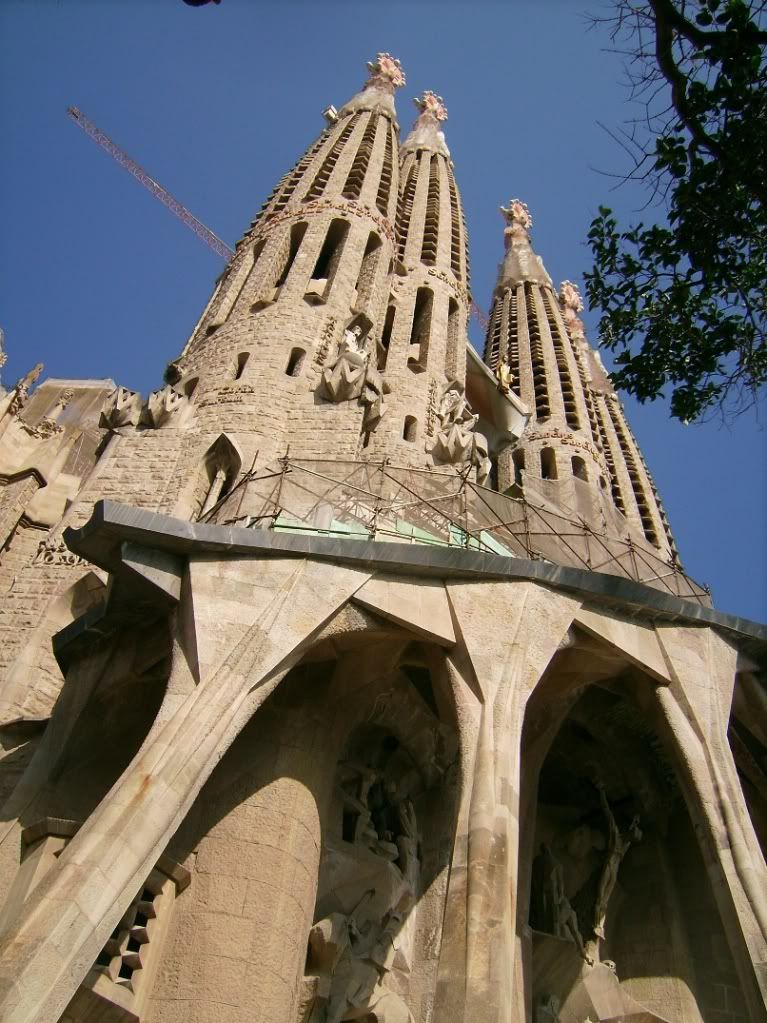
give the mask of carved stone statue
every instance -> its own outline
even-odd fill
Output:
[[[18,415],[28,400],[30,387],[37,381],[44,367],[42,362],[35,365],[28,373],[17,382],[13,390],[13,395],[9,407],[9,411],[11,415]]]
[[[366,433],[374,431],[385,413],[384,396],[391,390],[371,360],[367,339],[360,323],[344,330],[344,335],[338,346],[335,358],[322,372],[319,388],[319,395],[329,401],[339,402],[357,399],[364,406],[363,429]]]
[[[362,336],[362,326],[356,325],[345,330],[343,338],[339,343],[337,353],[333,362],[323,370],[320,386],[320,395],[330,401],[339,402],[359,398],[363,390],[369,358],[367,346]]]
[[[600,801],[608,826],[608,837],[607,850],[596,900],[593,932],[599,938],[604,940],[605,934],[604,929],[609,900],[616,883],[619,866],[632,844],[641,840],[642,833],[639,827],[639,816],[634,816],[625,835],[621,835],[607,800],[603,784],[597,784]]]
[[[107,398],[101,412],[99,422],[100,427],[114,430],[126,426],[137,426],[140,420],[142,407],[142,399],[140,394],[118,385]]]
[[[513,375],[507,362],[503,361],[499,361],[495,371],[495,375],[498,381],[498,388],[502,393],[507,394],[510,392],[513,381]]]
[[[444,393],[439,407],[437,435],[431,450],[432,455],[438,463],[456,464],[468,462],[477,467],[477,480],[481,485],[488,479],[491,465],[489,456],[487,439],[475,430],[478,418],[473,412],[458,382],[451,382]]]
[[[577,915],[566,894],[562,866],[555,858],[549,846],[543,842],[540,853],[543,865],[544,881],[544,909],[551,922],[552,931],[557,937],[566,939],[575,943],[581,956],[589,965],[593,965],[594,960],[587,950],[581,934]]]

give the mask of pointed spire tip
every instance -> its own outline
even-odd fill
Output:
[[[399,60],[388,53],[378,52],[375,61],[367,62],[367,68],[371,75],[366,85],[383,85],[392,90],[406,85],[406,77]]]
[[[442,122],[446,121],[448,117],[448,112],[442,97],[438,95],[431,90],[425,90],[420,97],[415,97],[413,101],[421,114],[429,114],[434,117],[437,121]]]

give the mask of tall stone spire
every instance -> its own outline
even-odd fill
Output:
[[[365,393],[371,397],[366,406],[354,389],[322,377],[337,358],[345,336],[355,337],[375,366],[375,348],[383,330],[394,260],[399,160],[394,93],[406,80],[398,60],[384,52],[368,65],[369,75],[361,90],[339,109],[326,110],[328,125],[292,169],[279,182],[240,242],[181,358],[171,367],[174,387],[186,395],[193,387],[199,420],[205,420],[205,436],[234,435],[247,459],[255,455],[256,437],[272,419],[282,425],[258,441],[260,458],[281,455],[290,442],[291,450],[310,457],[327,454],[355,456],[366,432],[375,426],[383,411],[383,381],[376,378]],[[221,399],[222,387],[237,393],[237,401]]]
[[[467,239],[461,202],[442,128],[448,113],[442,97],[428,90],[414,101],[419,114],[411,131],[401,146],[400,191],[396,227],[398,259],[382,339],[382,364],[396,383],[388,400],[392,412],[376,437],[371,439],[371,454],[385,450],[407,464],[440,464],[445,453],[437,454],[438,412],[451,384],[463,392],[466,368],[466,327],[469,303]]]
[[[529,236],[533,220],[525,203],[515,198],[501,209],[505,222],[505,255],[501,265],[487,332],[485,361],[502,379],[507,380],[533,412],[530,425],[516,449],[500,457],[499,482],[502,488],[516,482],[532,498],[533,494],[566,508],[598,530],[644,542],[670,559],[675,557],[673,541],[653,483],[598,354],[588,345],[580,316],[583,306],[576,286],[565,280],[558,295],[540,257],[534,253]]]

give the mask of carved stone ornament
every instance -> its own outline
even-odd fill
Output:
[[[443,122],[447,120],[448,116],[448,112],[442,97],[429,90],[425,90],[421,96],[414,99],[414,103],[421,113],[426,113],[430,114],[438,121]]]
[[[527,204],[516,198],[510,200],[507,207],[500,207],[500,211],[510,228],[518,227],[525,231],[529,231],[532,227],[533,223]]]
[[[339,343],[335,359],[323,370],[318,390],[320,397],[336,403],[357,399],[366,408],[362,428],[367,432],[372,432],[378,425],[386,411],[383,405],[385,394],[389,392],[389,387],[371,362],[368,347],[368,338],[363,335],[362,327],[358,324],[345,330],[343,338]]]
[[[27,374],[18,381],[13,390],[13,396],[9,406],[9,411],[11,415],[17,416],[28,401],[30,387],[37,381],[43,369],[43,363],[37,363]]]
[[[137,426],[140,420],[142,405],[142,399],[140,394],[118,385],[107,398],[101,412],[99,422],[100,427],[113,430],[127,426]]]
[[[44,440],[63,432],[63,428],[55,420],[45,416],[36,425],[32,426],[21,420],[20,421],[23,428],[30,436]]]
[[[368,62],[367,67],[370,73],[369,85],[385,85],[391,88],[398,88],[404,86],[407,81],[399,60],[388,53],[378,53],[375,61]]]
[[[450,383],[443,395],[438,414],[437,436],[431,449],[432,456],[438,464],[457,464],[469,462],[477,468],[477,480],[481,485],[487,480],[491,467],[487,439],[475,430],[478,418],[473,412],[463,393],[463,388],[456,382]]]
[[[583,311],[584,305],[577,285],[567,279],[561,283],[559,293],[559,300],[564,310],[572,310],[576,315]]]
[[[58,565],[70,567],[75,567],[84,564],[84,560],[70,550],[60,536],[46,538],[40,541],[34,560],[34,564]]]
[[[151,393],[142,411],[141,420],[145,425],[155,428],[159,428],[166,424],[178,410],[187,403],[187,398],[170,385],[166,385],[165,387]]]

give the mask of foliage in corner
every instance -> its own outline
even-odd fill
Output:
[[[630,177],[646,182],[665,206],[666,223],[620,228],[611,210],[603,206],[590,226],[589,243],[595,263],[585,277],[589,304],[600,310],[599,343],[615,352],[614,384],[642,401],[655,399],[670,385],[671,415],[687,422],[717,410],[726,416],[755,405],[767,382],[767,212],[767,72],[765,61],[767,0],[616,0],[616,13],[611,20],[613,41],[629,39],[627,72],[633,96],[646,104],[643,114],[621,140],[635,159]]]

